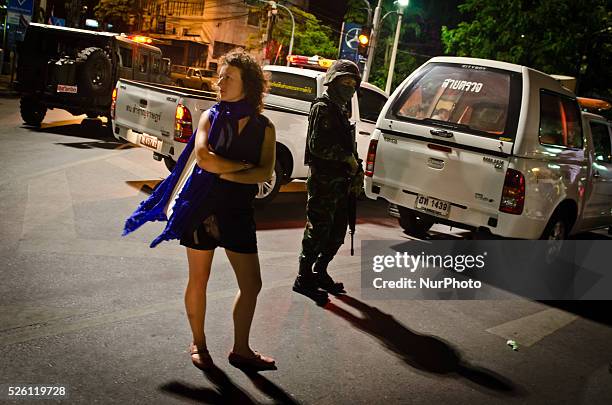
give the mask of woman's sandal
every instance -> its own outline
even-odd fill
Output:
[[[241,369],[251,371],[276,370],[275,360],[269,357],[263,355],[255,351],[253,357],[245,357],[236,353],[232,351],[229,354],[228,359],[230,364],[235,367]]]
[[[207,349],[200,349],[193,343],[191,343],[189,349],[190,354],[192,362],[194,366],[201,370],[208,370],[215,366],[214,365],[212,358],[209,353]]]

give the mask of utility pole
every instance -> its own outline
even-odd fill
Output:
[[[264,55],[264,64],[270,64],[270,56],[269,58],[270,49],[269,49],[272,38],[273,26],[275,22],[277,11],[276,7],[276,3],[270,1],[269,5],[272,7],[268,11],[268,20],[266,32],[265,48]]]
[[[372,64],[375,54],[375,50],[376,44],[379,34],[380,19],[381,9],[382,0],[378,0],[378,3],[374,13],[374,17],[372,23],[372,29],[370,37],[370,41],[368,57],[366,63],[364,70],[363,77],[363,82],[368,82]]]
[[[388,75],[386,83],[386,88],[385,90],[387,94],[390,94],[391,90],[396,58],[399,39],[400,35],[401,27],[401,23],[403,15],[404,8],[408,6],[410,0],[397,0],[398,10],[398,19],[393,47]]]

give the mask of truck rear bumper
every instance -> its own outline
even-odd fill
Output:
[[[116,125],[113,121],[113,134],[116,139],[120,140],[124,140],[130,143],[147,149],[164,157],[170,157],[174,160],[177,160],[173,155],[175,151],[172,143],[167,140],[162,139],[146,134],[139,133],[128,128]]]
[[[471,229],[487,229],[493,234],[501,237],[527,239],[538,239],[546,226],[546,221],[532,218],[522,215],[513,215],[497,211],[493,212],[486,212],[477,210],[472,207],[451,203],[451,207],[447,217],[439,217],[439,223],[445,223],[462,224]],[[414,210],[416,205],[416,195],[405,192],[401,189],[373,182],[371,178],[366,178],[365,183],[366,196],[371,199],[381,198],[393,204]],[[433,217],[438,218],[430,212],[425,212]]]

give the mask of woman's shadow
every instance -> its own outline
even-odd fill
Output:
[[[249,405],[258,403],[242,389],[236,385],[228,375],[222,370],[216,366],[203,372],[216,389],[197,387],[178,381],[172,381],[160,387],[161,391],[165,392],[178,397],[187,398],[201,403],[212,404],[239,404]],[[298,404],[298,402],[291,398],[285,391],[269,380],[260,374],[256,372],[243,371],[252,382],[256,388],[279,404]]]
[[[460,353],[449,344],[438,338],[431,336],[419,334],[407,328],[391,316],[348,295],[340,295],[336,297],[346,304],[358,310],[361,316],[357,316],[331,302],[327,304],[324,308],[346,320],[359,329],[378,339],[387,348],[398,355],[407,365],[425,372],[443,375],[459,375],[476,384],[476,387],[483,387],[497,392],[506,396],[522,396],[523,390],[504,377],[484,368],[474,366],[462,359]]]

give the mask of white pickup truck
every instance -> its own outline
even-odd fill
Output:
[[[401,226],[409,233],[424,234],[435,222],[478,230],[504,237],[531,239],[564,239],[570,234],[612,225],[612,125],[601,116],[581,112],[575,95],[547,74],[522,66],[490,60],[450,57],[437,57],[430,60],[410,75],[392,94],[380,115],[370,143],[366,165],[366,195],[372,199],[382,198],[397,206]]]
[[[162,85],[143,83],[121,79],[117,83],[113,97],[112,111],[113,131],[114,136],[151,150],[155,159],[164,160],[169,170],[173,167],[199,120],[201,113],[216,103],[214,93]],[[269,65],[262,68],[269,74],[270,92],[266,97],[264,113],[276,126],[277,160],[274,174],[271,180],[261,184],[257,197],[260,202],[268,202],[274,198],[281,185],[294,179],[307,178],[308,168],[303,163],[309,111],[312,101],[326,90],[323,84],[324,72],[299,68]],[[365,157],[370,135],[374,129],[376,120],[387,99],[383,91],[368,83],[363,83],[351,102],[351,120],[356,122],[358,152],[361,157]]]

